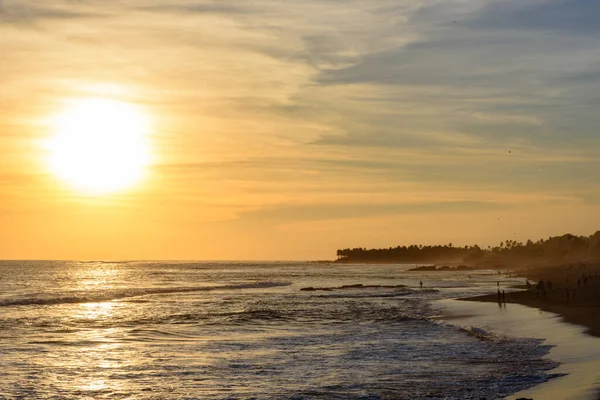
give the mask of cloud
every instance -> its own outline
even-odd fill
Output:
[[[241,2],[233,2],[221,1],[217,2],[211,1],[191,1],[174,2],[164,2],[157,4],[150,4],[146,3],[139,6],[138,10],[160,13],[165,13],[184,14],[188,13],[211,14],[226,16],[230,17],[259,12],[256,8]]]
[[[357,219],[381,216],[387,216],[409,214],[454,213],[466,213],[488,211],[510,207],[505,204],[490,202],[464,201],[449,201],[444,202],[395,203],[379,204],[368,203],[360,204],[350,204],[346,203],[332,204],[288,205],[279,205],[240,213],[237,218],[241,221],[251,221],[268,222],[277,224],[295,221],[314,221],[335,220],[352,218]]]
[[[600,192],[596,191],[589,191],[591,192],[584,193],[581,195],[581,199],[587,204],[592,205],[600,205]]]
[[[600,117],[593,109],[599,100],[600,80],[600,34],[595,16],[600,5],[593,1],[555,1],[530,2],[506,1],[449,3],[430,3],[408,16],[405,26],[414,31],[409,42],[363,54],[356,62],[343,68],[324,71],[317,77],[317,83],[332,92],[348,93],[345,112],[353,114],[351,119],[341,122],[337,134],[325,133],[313,143],[325,145],[416,147],[427,149],[433,146],[446,147],[451,152],[460,147],[494,148],[500,146],[536,146],[544,148],[597,148],[599,144],[596,132]],[[379,102],[359,100],[358,94],[366,88],[372,93],[379,91]]]
[[[600,11],[600,3],[594,0],[537,0],[528,2],[512,1],[498,1],[492,2],[475,18],[467,22],[468,26],[480,29],[525,30],[541,30],[551,32],[558,32],[570,35],[600,35],[600,24],[598,24],[598,15]]]
[[[65,4],[59,4],[41,5],[36,2],[11,2],[10,4],[0,3],[0,23],[11,24],[15,25],[30,24],[42,21],[48,21],[73,20],[85,18],[97,17],[98,14],[82,10],[76,10],[77,7],[69,7]]]
[[[132,89],[129,98],[146,105],[161,123],[156,135],[161,161],[152,171],[164,192],[157,194],[164,203],[169,196],[200,204],[233,203],[243,218],[262,218],[268,220],[359,216],[482,210],[507,195],[568,196],[581,199],[589,186],[597,186],[600,114],[600,31],[592,24],[599,7],[594,1],[440,0],[395,0],[201,1],[131,0],[115,2],[63,1],[27,2],[23,0],[7,3],[0,17],[0,45],[4,51],[0,71],[6,82],[0,102],[22,110],[32,104],[36,110],[53,110],[59,96],[88,95],[80,87],[97,82],[112,82]],[[14,25],[44,22],[44,35]],[[458,190],[470,197],[455,198]],[[22,126],[10,128],[19,136]],[[1,115],[0,126],[6,126],[6,117]],[[370,195],[378,205],[368,206]],[[408,196],[411,202],[396,203]]]

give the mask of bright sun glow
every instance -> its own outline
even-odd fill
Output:
[[[135,105],[110,99],[96,98],[89,98],[70,101],[63,110],[52,119],[53,134],[48,146],[50,151],[49,164],[52,171],[60,178],[79,189],[89,193],[107,193],[125,189],[132,186],[141,179],[145,167],[149,162],[149,145],[148,141],[149,125],[146,115]]]

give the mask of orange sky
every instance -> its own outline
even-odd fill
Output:
[[[4,0],[0,6],[0,259],[332,259],[338,247],[383,247],[415,243],[491,244],[506,239],[526,240],[567,233],[589,235],[600,228],[600,171],[597,101],[600,85],[600,32],[585,27],[596,6],[582,0],[573,17],[579,24],[552,17],[566,13],[558,0],[527,4],[516,2],[373,0],[272,2],[127,0],[118,2],[93,2]],[[58,116],[70,113],[68,104],[84,104],[92,98],[131,105],[147,120],[149,156],[140,179],[112,192],[94,193],[72,184],[49,166]],[[102,116],[88,125],[75,124],[75,132],[101,130],[126,139],[133,132]],[[112,152],[103,149],[107,162],[117,163]],[[81,166],[71,168],[79,175],[89,173]],[[123,146],[126,155],[136,150]]]

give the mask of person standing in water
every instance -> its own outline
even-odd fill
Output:
[[[420,286],[421,290],[423,287],[423,283],[424,282],[420,281]]]

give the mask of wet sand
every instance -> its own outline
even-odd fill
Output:
[[[568,265],[549,267],[536,267],[510,272],[509,275],[523,277],[523,285],[518,287],[504,287],[501,282],[499,289],[505,291],[504,299],[498,297],[497,292],[488,295],[459,299],[452,308],[454,313],[463,314],[468,311],[479,310],[477,318],[468,317],[459,319],[462,323],[470,320],[475,323],[487,320],[493,331],[520,337],[536,337],[545,339],[548,344],[555,345],[548,357],[561,363],[555,372],[569,374],[510,397],[510,399],[523,398],[540,399],[544,398],[561,399],[600,399],[600,334],[600,264],[577,263]],[[544,290],[537,289],[537,282],[544,280]],[[532,283],[528,290],[525,284],[526,278]],[[482,315],[480,306],[487,306]],[[504,315],[498,319],[498,313]],[[531,307],[528,312],[523,310]]]
[[[456,300],[442,300],[437,302],[441,309],[441,320],[454,325],[476,327],[497,335],[504,335],[512,337],[544,339],[544,343],[554,346],[546,357],[561,364],[552,373],[565,375],[550,380],[545,383],[507,397],[512,400],[522,398],[534,399],[573,400],[597,400],[597,392],[600,381],[600,339],[586,334],[584,327],[566,323],[556,314],[516,304],[493,304],[489,302],[471,302]]]
[[[600,337],[600,264],[575,264],[563,266],[531,268],[513,273],[523,277],[523,285],[527,278],[533,283],[531,289],[517,291],[513,288],[499,287],[506,291],[504,302],[524,305],[560,315],[567,322],[583,326],[588,334]],[[498,303],[497,292],[489,295],[467,298],[463,300]],[[536,290],[536,283],[540,280],[544,280],[545,290]],[[548,286],[551,281],[551,288]]]

